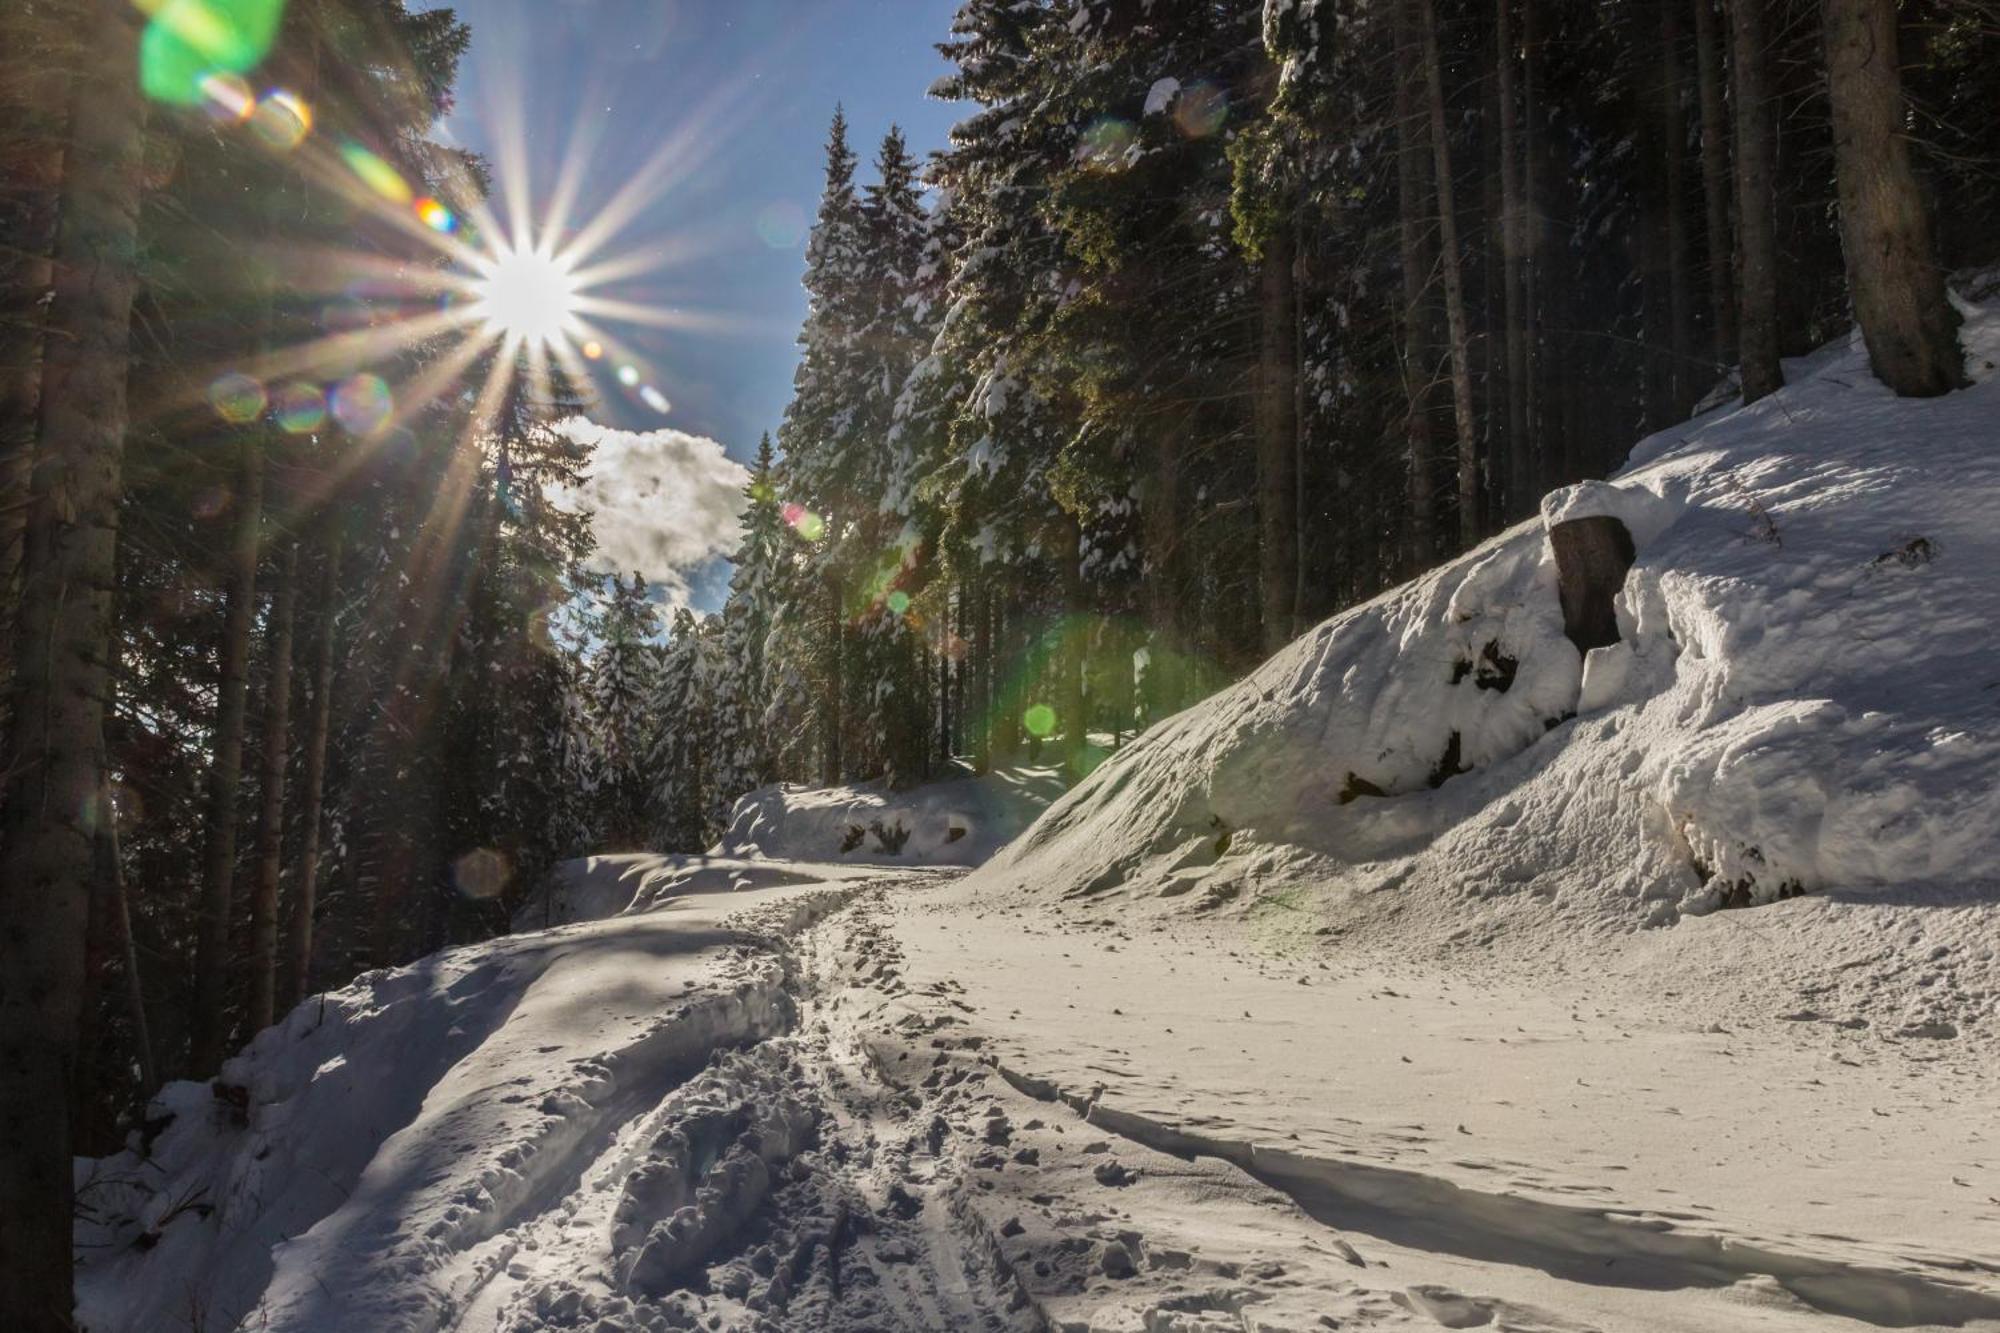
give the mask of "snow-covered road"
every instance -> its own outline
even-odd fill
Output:
[[[1922,1076],[1846,1029],[1803,1022],[1698,1032],[1643,1005],[1596,1006],[1557,987],[1521,994],[1392,966],[1288,958],[1254,936],[1129,931],[1028,906],[995,910],[950,872],[890,874],[776,863],[680,878],[627,913],[495,941],[361,979],[264,1034],[228,1072],[249,1090],[242,1113],[199,1085],[175,1085],[162,1102],[176,1113],[145,1162],[130,1154],[91,1166],[83,1312],[92,1333],[147,1330],[776,1330],[1285,1330],[1375,1328],[1678,1330],[2000,1326],[1991,1088],[1981,1068],[1932,1059]]]

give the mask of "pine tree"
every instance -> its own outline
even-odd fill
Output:
[[[655,752],[654,724],[660,673],[659,622],[644,579],[635,571],[629,581],[612,574],[589,679],[590,711],[601,757],[599,783],[601,836],[615,849],[643,847],[651,831],[653,780],[650,768]]]
[[[767,669],[768,645],[782,604],[786,530],[775,488],[771,442],[767,433],[761,440],[750,480],[746,486],[742,540],[733,556],[734,571],[722,618],[719,676],[717,687],[718,741],[712,779],[719,801],[729,801],[772,780],[776,771],[775,747],[764,718],[774,693]]]

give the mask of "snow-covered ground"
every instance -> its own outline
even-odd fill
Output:
[[[707,857],[601,857],[575,863],[507,938],[365,977],[292,1013],[229,1066],[222,1086],[171,1085],[129,1153],[83,1164],[82,1321],[91,1332],[396,1330],[1036,1330],[1204,1333],[1359,1328],[1821,1332],[2000,1325],[2000,522],[2000,321],[1976,310],[1966,332],[1978,387],[1927,403],[1890,400],[1845,346],[1788,367],[1792,386],[1750,409],[1718,411],[1642,444],[1623,476],[1551,497],[1547,517],[1617,513],[1636,537],[1617,645],[1581,659],[1565,638],[1540,521],[1315,630],[1242,684],[1150,731],[1032,823],[1053,777],[965,779],[910,793],[774,788],[748,798]]]
[[[1063,792],[1059,768],[1020,764],[976,776],[968,769],[956,776],[899,792],[880,782],[818,789],[787,783],[759,789],[739,801],[715,854],[841,863],[978,866],[1020,834]]]

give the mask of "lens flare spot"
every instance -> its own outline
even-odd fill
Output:
[[[339,153],[352,172],[377,195],[397,205],[411,203],[413,191],[397,170],[381,157],[362,145],[350,140],[340,144]]]
[[[233,424],[246,424],[258,418],[267,406],[267,393],[263,385],[253,377],[237,372],[228,372],[216,378],[208,387],[208,399],[214,411],[224,420]]]
[[[288,90],[279,89],[267,93],[258,103],[250,119],[251,129],[262,142],[275,151],[286,152],[296,148],[311,132],[313,121],[311,109],[303,99]]]
[[[1092,169],[1106,171],[1120,170],[1129,165],[1136,140],[1134,128],[1129,122],[1113,117],[1102,117],[1085,129],[1078,143],[1076,156],[1083,165]]]
[[[892,613],[898,616],[904,615],[909,611],[911,600],[908,593],[899,589],[891,592],[885,600],[885,604]]]
[[[804,237],[808,224],[804,211],[795,203],[789,200],[778,200],[764,207],[756,216],[754,227],[761,240],[770,248],[784,250],[795,248]]]
[[[1176,126],[1183,135],[1196,139],[1208,137],[1220,130],[1227,116],[1228,104],[1226,93],[1215,85],[1204,81],[1191,84],[1182,90],[1173,108],[1173,118]]]
[[[636,366],[627,364],[619,366],[616,372],[616,377],[621,384],[627,387],[634,387],[639,383],[640,373]]]
[[[190,505],[192,515],[199,521],[212,521],[227,512],[232,502],[232,494],[224,487],[210,486],[199,489],[192,498]]]
[[[669,413],[671,405],[668,399],[657,389],[651,385],[644,385],[639,390],[639,397],[649,408],[662,415]]]
[[[498,850],[479,847],[459,857],[453,864],[454,883],[463,896],[478,900],[486,900],[498,897],[503,892],[511,878],[512,867],[507,856]]]
[[[582,354],[585,358],[593,361],[601,359],[604,354],[604,349],[601,343],[593,339],[583,343],[581,350]]]
[[[425,197],[417,200],[414,206],[417,217],[426,227],[441,234],[451,234],[457,230],[459,224],[456,215],[445,205],[433,198]]]
[[[335,389],[331,398],[331,413],[343,428],[356,436],[368,436],[378,432],[390,414],[393,405],[389,387],[380,376],[364,372],[342,381]]]
[[[1022,721],[1023,727],[1033,736],[1043,738],[1048,736],[1054,731],[1056,723],[1056,714],[1050,706],[1043,704],[1035,704],[1025,710]]]
[[[270,50],[285,6],[283,0],[140,0],[138,7],[151,17],[140,42],[139,63],[141,89],[150,98],[182,106],[195,106],[203,101],[202,79],[217,71],[240,75],[255,67]]]
[[[319,386],[301,381],[282,386],[274,395],[273,402],[274,414],[279,425],[287,433],[297,435],[309,434],[323,424],[327,415],[327,401]]]
[[[807,541],[815,541],[824,535],[826,525],[824,518],[796,502],[785,504],[781,510],[783,520]]]
[[[199,84],[202,105],[212,119],[224,123],[241,123],[251,116],[256,106],[256,97],[249,84],[238,75],[224,71],[214,71],[202,77]]]

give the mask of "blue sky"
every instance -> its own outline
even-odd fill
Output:
[[[704,150],[605,250],[610,255],[660,256],[663,262],[619,284],[615,296],[716,315],[701,330],[616,327],[673,405],[663,419],[609,388],[593,415],[607,425],[643,432],[663,426],[718,441],[735,460],[751,458],[760,432],[775,429],[788,396],[803,300],[803,228],[818,203],[828,120],[836,103],[844,104],[865,180],[875,145],[893,121],[920,155],[941,146],[961,109],[929,99],[925,90],[946,67],[933,46],[946,36],[958,0],[457,0],[452,4],[474,33],[447,131],[458,142],[493,157],[499,154],[509,112],[518,107],[539,210],[576,135],[595,136],[575,218],[585,223],[668,137],[694,126]],[[720,572],[712,562],[692,577],[695,605],[713,606]]]

